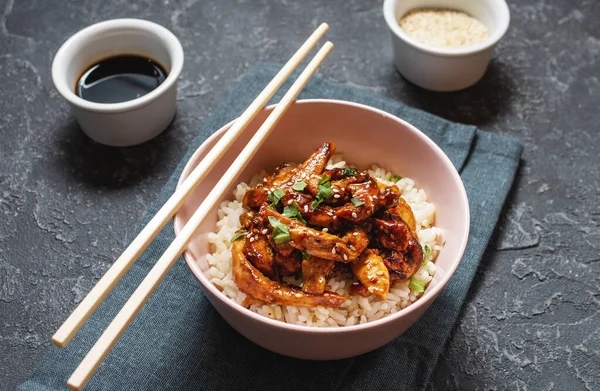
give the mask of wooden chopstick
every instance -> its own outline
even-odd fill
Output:
[[[283,67],[212,149],[143,229],[76,308],[55,333],[52,338],[53,343],[62,348],[66,346],[104,299],[181,206],[185,200],[199,184],[238,137],[303,60],[322,37],[328,29],[328,24],[322,23]]]
[[[195,212],[171,244],[159,259],[151,270],[82,361],[69,379],[67,385],[73,390],[81,390],[113,347],[117,341],[158,286],[172,266],[185,249],[197,229],[216,204],[221,196],[238,177],[284,114],[333,47],[332,42],[327,42],[317,53],[259,129]]]

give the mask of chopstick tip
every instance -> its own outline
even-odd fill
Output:
[[[64,332],[62,332],[62,326],[61,329],[57,330],[53,336],[51,338],[52,343],[58,347],[60,348],[64,348],[67,346],[71,339],[68,335],[64,335]]]
[[[71,390],[75,391],[79,391],[83,389],[84,388],[80,385],[78,384],[74,384],[70,379],[67,383],[67,387]]]

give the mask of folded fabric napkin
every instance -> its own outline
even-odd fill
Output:
[[[493,231],[517,170],[522,149],[518,142],[468,126],[456,124],[363,90],[313,78],[301,94],[299,98],[327,98],[353,101],[379,108],[408,121],[423,131],[445,151],[460,172],[468,194],[471,216],[471,230],[468,245],[460,266],[445,289],[418,322],[400,337],[382,348],[355,358],[323,362],[307,361],[285,357],[259,347],[235,332],[218,314],[203,295],[197,282],[182,258],[178,261],[160,286],[87,385],[87,390],[328,390],[422,390],[427,383],[454,325],[481,258]],[[66,349],[59,349],[52,346],[33,376],[19,390],[65,390],[68,377],[174,237],[172,224],[168,224]],[[237,84],[227,100],[206,122],[184,158],[140,223],[145,224],[173,192],[178,178],[189,157],[208,136],[242,112],[281,67],[274,64],[256,66]],[[291,84],[290,80],[272,100],[276,103]]]

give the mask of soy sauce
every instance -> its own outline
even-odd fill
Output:
[[[91,102],[102,103],[119,103],[135,99],[147,94],[159,86],[166,79],[167,73],[159,64],[151,59],[133,55],[120,55],[103,60],[89,68],[80,78],[75,87],[75,93],[80,97]]]

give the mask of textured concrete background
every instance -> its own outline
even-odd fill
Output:
[[[12,390],[30,374],[50,343],[50,336],[132,238],[134,225],[179,160],[200,125],[239,78],[254,64],[261,61],[284,61],[322,20],[331,24],[328,36],[337,46],[320,73],[325,78],[372,90],[441,116],[520,139],[525,146],[522,166],[493,245],[488,249],[460,319],[434,377],[430,390],[600,390],[600,179],[598,125],[600,121],[600,1],[510,0],[511,26],[482,82],[460,93],[434,93],[421,90],[402,79],[392,65],[388,32],[382,17],[381,1],[196,1],[192,0],[128,1],[0,0],[0,389]],[[172,30],[180,38],[186,54],[177,119],[169,131],[145,145],[124,149],[107,148],[94,143],[81,134],[66,104],[53,88],[50,76],[51,59],[61,43],[73,33],[94,22],[119,17],[137,17],[155,21]]]

